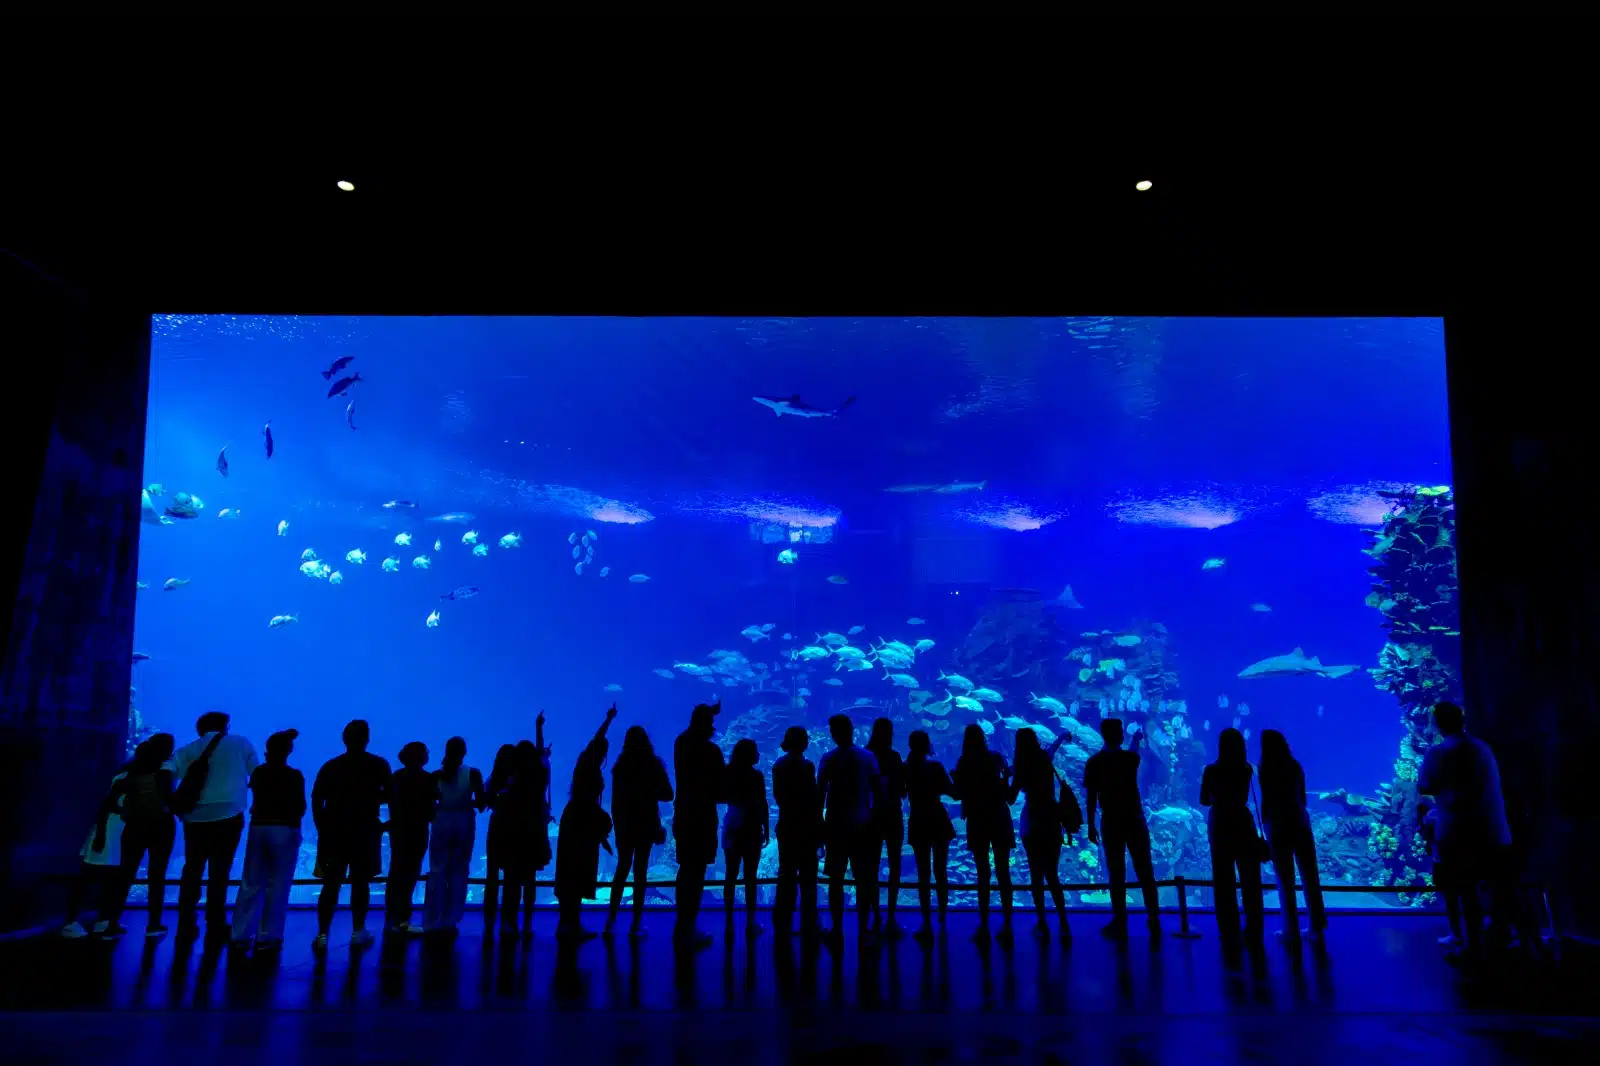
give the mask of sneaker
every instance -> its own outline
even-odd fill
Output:
[[[77,939],[86,937],[90,934],[79,921],[73,921],[64,926],[60,931],[59,935],[63,938],[70,939]]]
[[[127,929],[119,923],[113,924],[106,921],[101,921],[94,926],[94,936],[111,940],[127,934]]]
[[[363,928],[355,931],[352,935],[350,943],[351,947],[364,947],[370,945],[374,942],[374,934]]]

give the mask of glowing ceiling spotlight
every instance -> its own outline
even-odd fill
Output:
[[[1135,187],[1136,190],[1141,192],[1148,191],[1153,187],[1153,183],[1149,180],[1143,180],[1136,182]]]
[[[338,189],[347,192],[354,191],[355,187],[351,181],[341,180],[336,183]]]

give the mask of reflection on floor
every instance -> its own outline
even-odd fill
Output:
[[[973,914],[953,913],[948,936],[927,949],[909,938],[862,952],[851,937],[840,954],[771,935],[726,937],[684,962],[669,944],[671,914],[651,912],[646,941],[593,941],[574,951],[556,949],[552,912],[539,912],[532,941],[486,942],[476,913],[453,943],[382,938],[369,949],[351,949],[348,912],[341,912],[326,956],[311,951],[314,915],[296,910],[281,959],[238,957],[216,948],[143,938],[142,914],[129,915],[130,936],[110,944],[49,938],[0,944],[0,1025],[7,1064],[79,1061],[205,1061],[210,1066],[247,1066],[260,1062],[484,1062],[507,1053],[549,1061],[790,1063],[846,1051],[850,1061],[1128,1061],[1163,1063],[1254,1060],[1308,1064],[1573,1061],[1600,1036],[1592,992],[1541,970],[1507,964],[1465,974],[1442,961],[1436,918],[1335,915],[1326,950],[1295,953],[1271,939],[1263,952],[1230,959],[1206,922],[1203,940],[1150,942],[1141,930],[1123,947],[1098,937],[1099,915],[1079,914],[1072,946],[1033,940],[1031,917],[1019,925],[1015,946],[973,944]]]

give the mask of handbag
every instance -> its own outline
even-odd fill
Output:
[[[1252,774],[1251,787],[1253,826],[1256,830],[1255,839],[1255,858],[1263,865],[1272,862],[1272,849],[1266,836],[1259,812],[1260,802],[1257,797],[1255,779]]]
[[[169,798],[168,805],[175,814],[184,815],[191,813],[198,804],[209,776],[209,765],[212,755],[225,734],[219,731],[186,770],[182,780]]]
[[[1084,819],[1079,803],[1067,782],[1057,770],[1056,776],[1060,782],[1060,797],[1057,803],[1057,811],[1062,828],[1068,838],[1072,837],[1082,828]]]

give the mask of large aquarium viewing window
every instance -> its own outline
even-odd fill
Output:
[[[614,701],[613,759],[626,726],[643,725],[665,758],[696,703],[720,700],[719,742],[754,738],[766,772],[789,725],[810,730],[813,759],[829,749],[828,716],[849,713],[863,738],[875,717],[891,718],[898,750],[920,728],[948,765],[974,722],[1009,759],[1019,728],[1034,728],[1077,793],[1103,717],[1118,716],[1142,734],[1141,784],[1160,878],[1211,876],[1199,777],[1225,727],[1242,730],[1254,762],[1263,729],[1281,730],[1304,766],[1324,881],[1377,887],[1426,881],[1413,782],[1434,700],[1458,695],[1460,642],[1442,322],[1431,319],[1034,318],[1030,319],[439,318],[165,316],[154,319],[130,741],[159,730],[189,741],[202,711],[222,709],[259,750],[274,730],[299,729],[293,762],[311,780],[351,718],[371,722],[373,750],[391,761],[406,742],[424,741],[436,768],[449,736],[466,737],[469,763],[488,773],[501,746],[529,737],[545,711],[558,816],[575,756]],[[1102,855],[1079,834],[1063,855],[1063,882],[1102,881]],[[1329,895],[1329,906],[1419,906],[1427,896],[1378,891]],[[961,843],[951,849],[951,880],[976,880]],[[675,876],[670,841],[652,856],[652,878]],[[311,876],[316,837],[308,819],[299,877]],[[1077,903],[1106,903],[1105,889],[1074,892]],[[1015,880],[1030,879],[1019,847]]]

